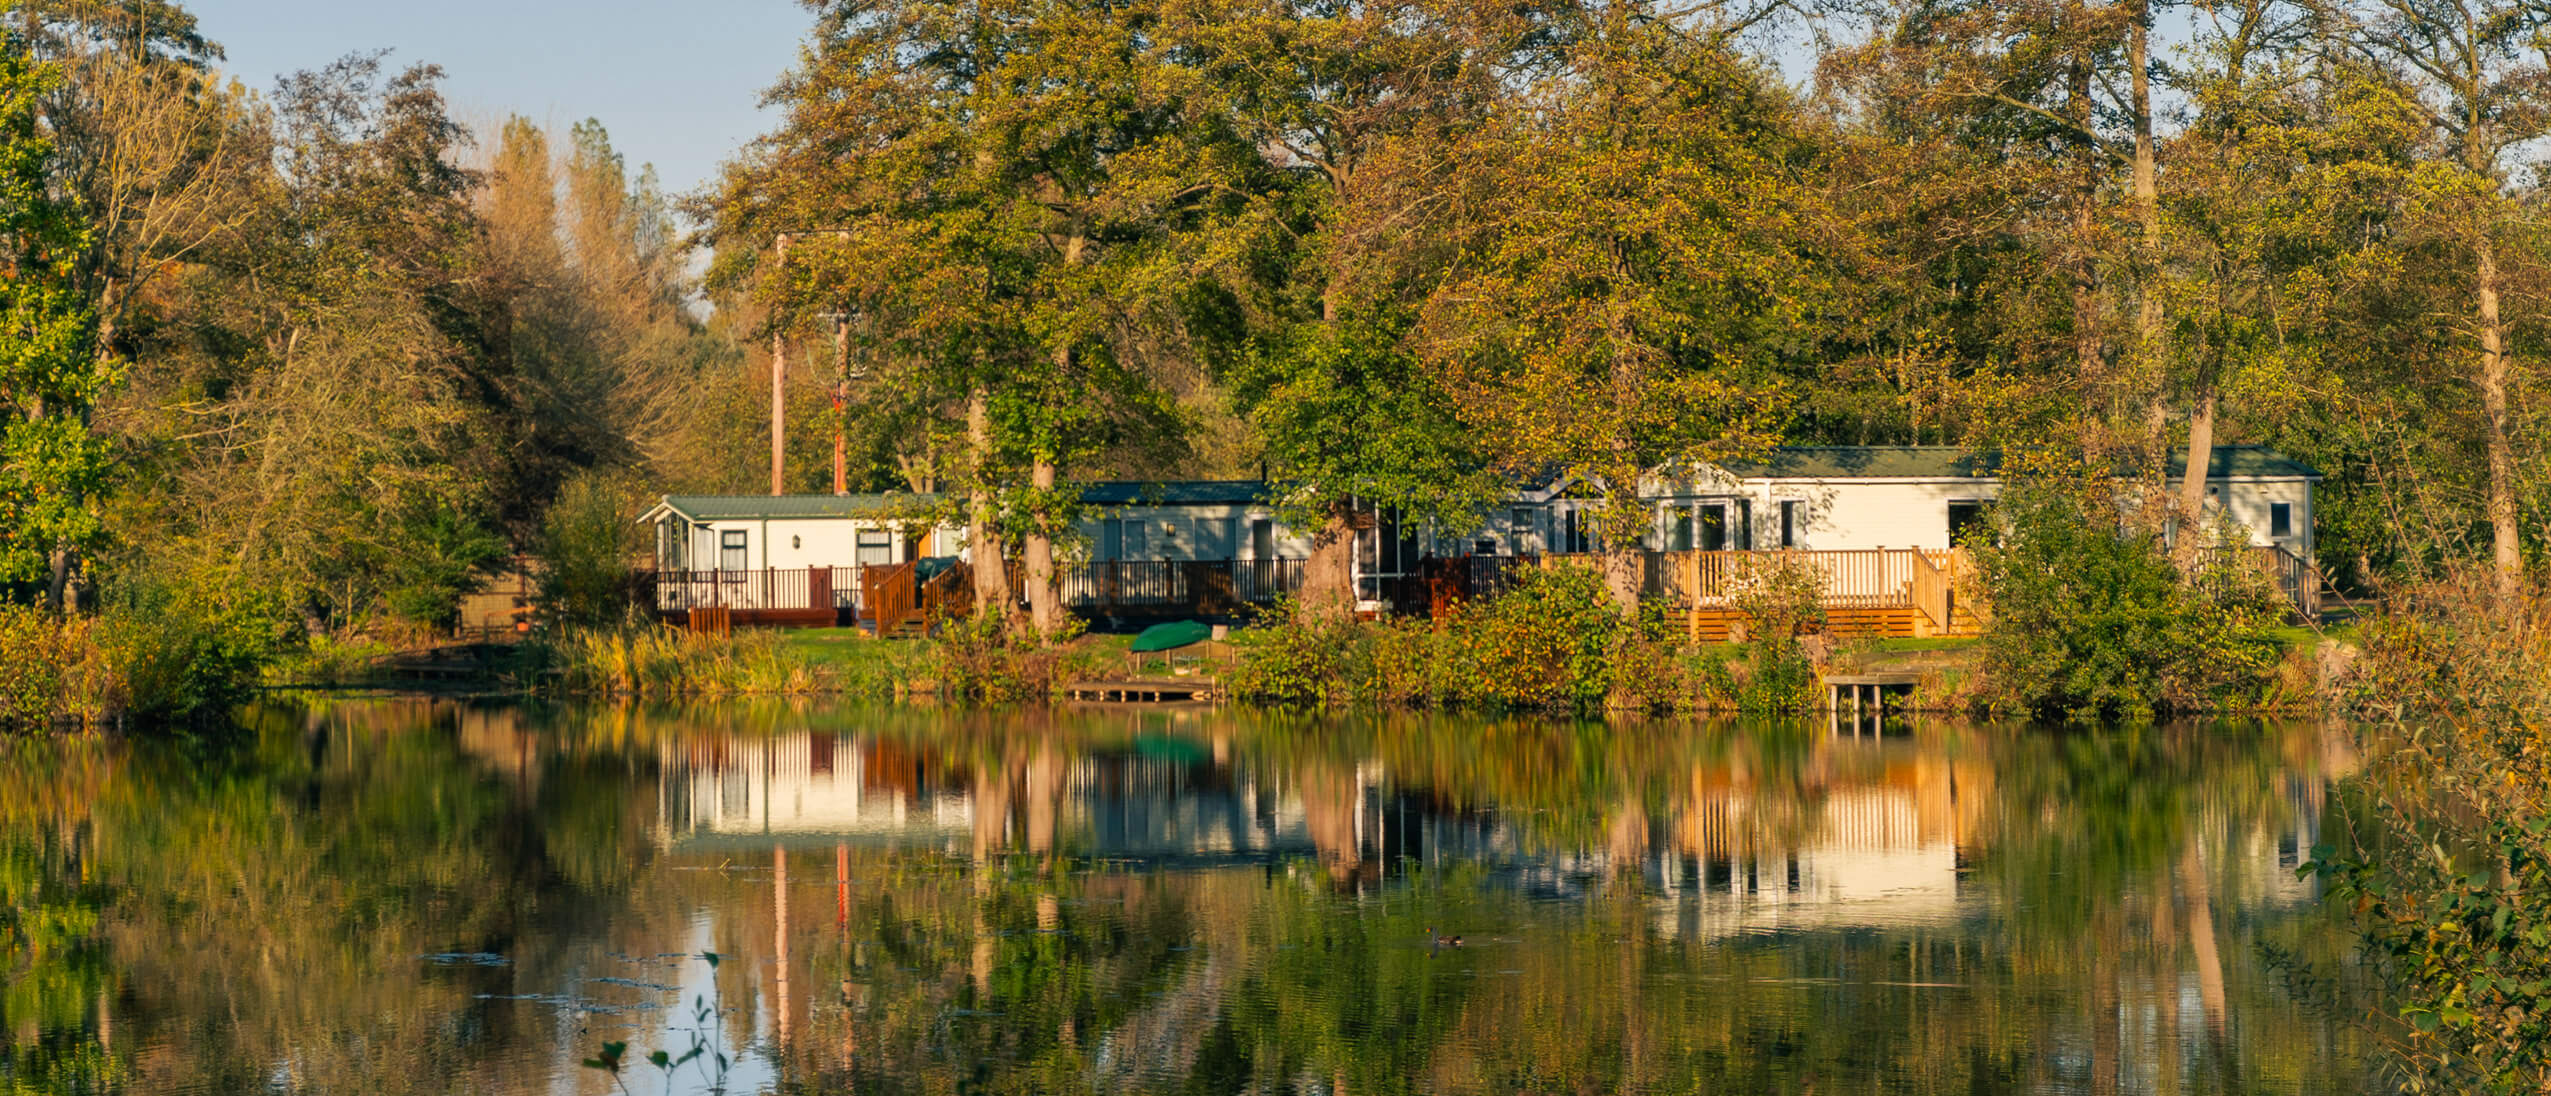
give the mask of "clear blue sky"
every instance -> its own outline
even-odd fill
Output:
[[[770,123],[756,107],[760,93],[793,63],[810,15],[792,0],[315,0],[191,0],[186,6],[227,53],[224,69],[251,87],[270,93],[278,74],[323,65],[352,51],[390,49],[389,65],[436,62],[447,72],[446,91],[457,116],[477,127],[516,113],[561,129],[587,117],[600,118],[631,167],[653,162],[668,192],[685,192],[712,178],[719,163]]]

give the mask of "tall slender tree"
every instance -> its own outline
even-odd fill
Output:
[[[7,266],[0,280],[0,504],[0,582],[40,584],[51,607],[64,610],[76,552],[96,544],[102,532],[95,501],[109,473],[109,447],[91,428],[91,415],[116,373],[110,359],[97,353],[98,321],[93,299],[81,290],[78,273],[92,241],[92,229],[57,185],[55,149],[40,123],[40,99],[59,85],[61,69],[34,56],[30,39],[11,18],[0,24],[0,241],[5,241]]]

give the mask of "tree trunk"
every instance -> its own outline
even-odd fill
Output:
[[[2508,387],[2511,359],[2499,298],[2499,275],[2493,249],[2484,226],[2477,250],[2477,301],[2482,349],[2477,380],[2485,410],[2488,475],[2487,510],[2493,533],[2493,552],[2499,592],[2508,598],[2520,594],[2524,579],[2524,566],[2520,551],[2514,464],[2509,436],[2509,404]]]
[[[2082,382],[2094,385],[2107,378],[2104,352],[2097,321],[2096,202],[2102,167],[2101,154],[2090,135],[2092,74],[2087,58],[2075,57],[2069,67],[2067,78],[2070,118],[2081,131],[2082,163],[2074,198],[2071,284],[2071,314],[2077,366]]]
[[[1644,582],[1645,551],[1638,542],[1633,541],[1626,547],[1607,547],[1600,557],[1605,586],[1624,619],[1635,618]]]
[[[70,582],[74,569],[73,552],[66,546],[57,546],[48,552],[48,571],[46,581],[46,602],[48,610],[56,614],[68,614],[77,610],[76,601],[70,590]]]
[[[979,384],[969,392],[967,407],[969,458],[969,552],[977,614],[1006,612],[1009,594],[990,478],[991,468],[988,390]]]
[[[1043,452],[1034,457],[1032,468],[1032,486],[1036,494],[1030,525],[1024,536],[1024,565],[1032,625],[1040,635],[1051,636],[1062,627],[1064,614],[1056,584],[1053,543],[1049,530],[1051,518],[1050,497],[1056,483],[1057,467]]]
[[[770,432],[770,495],[777,496],[784,495],[784,444],[786,345],[785,338],[775,315],[772,337]],[[789,241],[786,233],[778,236],[775,272],[783,272]]]
[[[1310,555],[1306,563],[1300,603],[1302,612],[1314,621],[1337,622],[1351,618],[1355,602],[1352,567],[1354,535],[1349,506],[1339,502],[1328,509],[1312,539]]]
[[[2191,412],[2185,466],[2182,474],[2177,509],[2185,525],[2178,542],[2178,556],[2192,562],[2207,545],[2208,529],[2203,516],[2211,458],[2216,397],[2210,387],[2201,390]]]

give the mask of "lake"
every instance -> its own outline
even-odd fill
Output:
[[[632,709],[372,698],[258,708],[234,734],[181,742],[42,741],[0,753],[0,1092],[606,1093],[620,1090],[586,1060],[621,1042],[628,1092],[1680,1093],[2328,1093],[2380,1089],[2349,932],[2295,869],[2328,826],[2329,789],[2356,764],[2345,733],[2306,724],[2059,731],[1942,722],[1855,735],[1820,723],[1594,722],[1195,711],[1054,711],[756,705]]]

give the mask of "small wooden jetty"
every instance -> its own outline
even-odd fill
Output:
[[[1826,706],[1834,733],[1862,734],[1864,726],[1872,733],[1880,733],[1891,698],[1897,700],[1899,711],[1909,703],[1922,675],[1917,671],[1830,675],[1822,678],[1827,694]]]
[[[1096,679],[1070,682],[1064,686],[1065,695],[1073,700],[1142,703],[1206,702],[1220,699],[1222,695],[1221,683],[1215,678],[1203,676],[1165,677],[1148,676],[1113,679]]]

